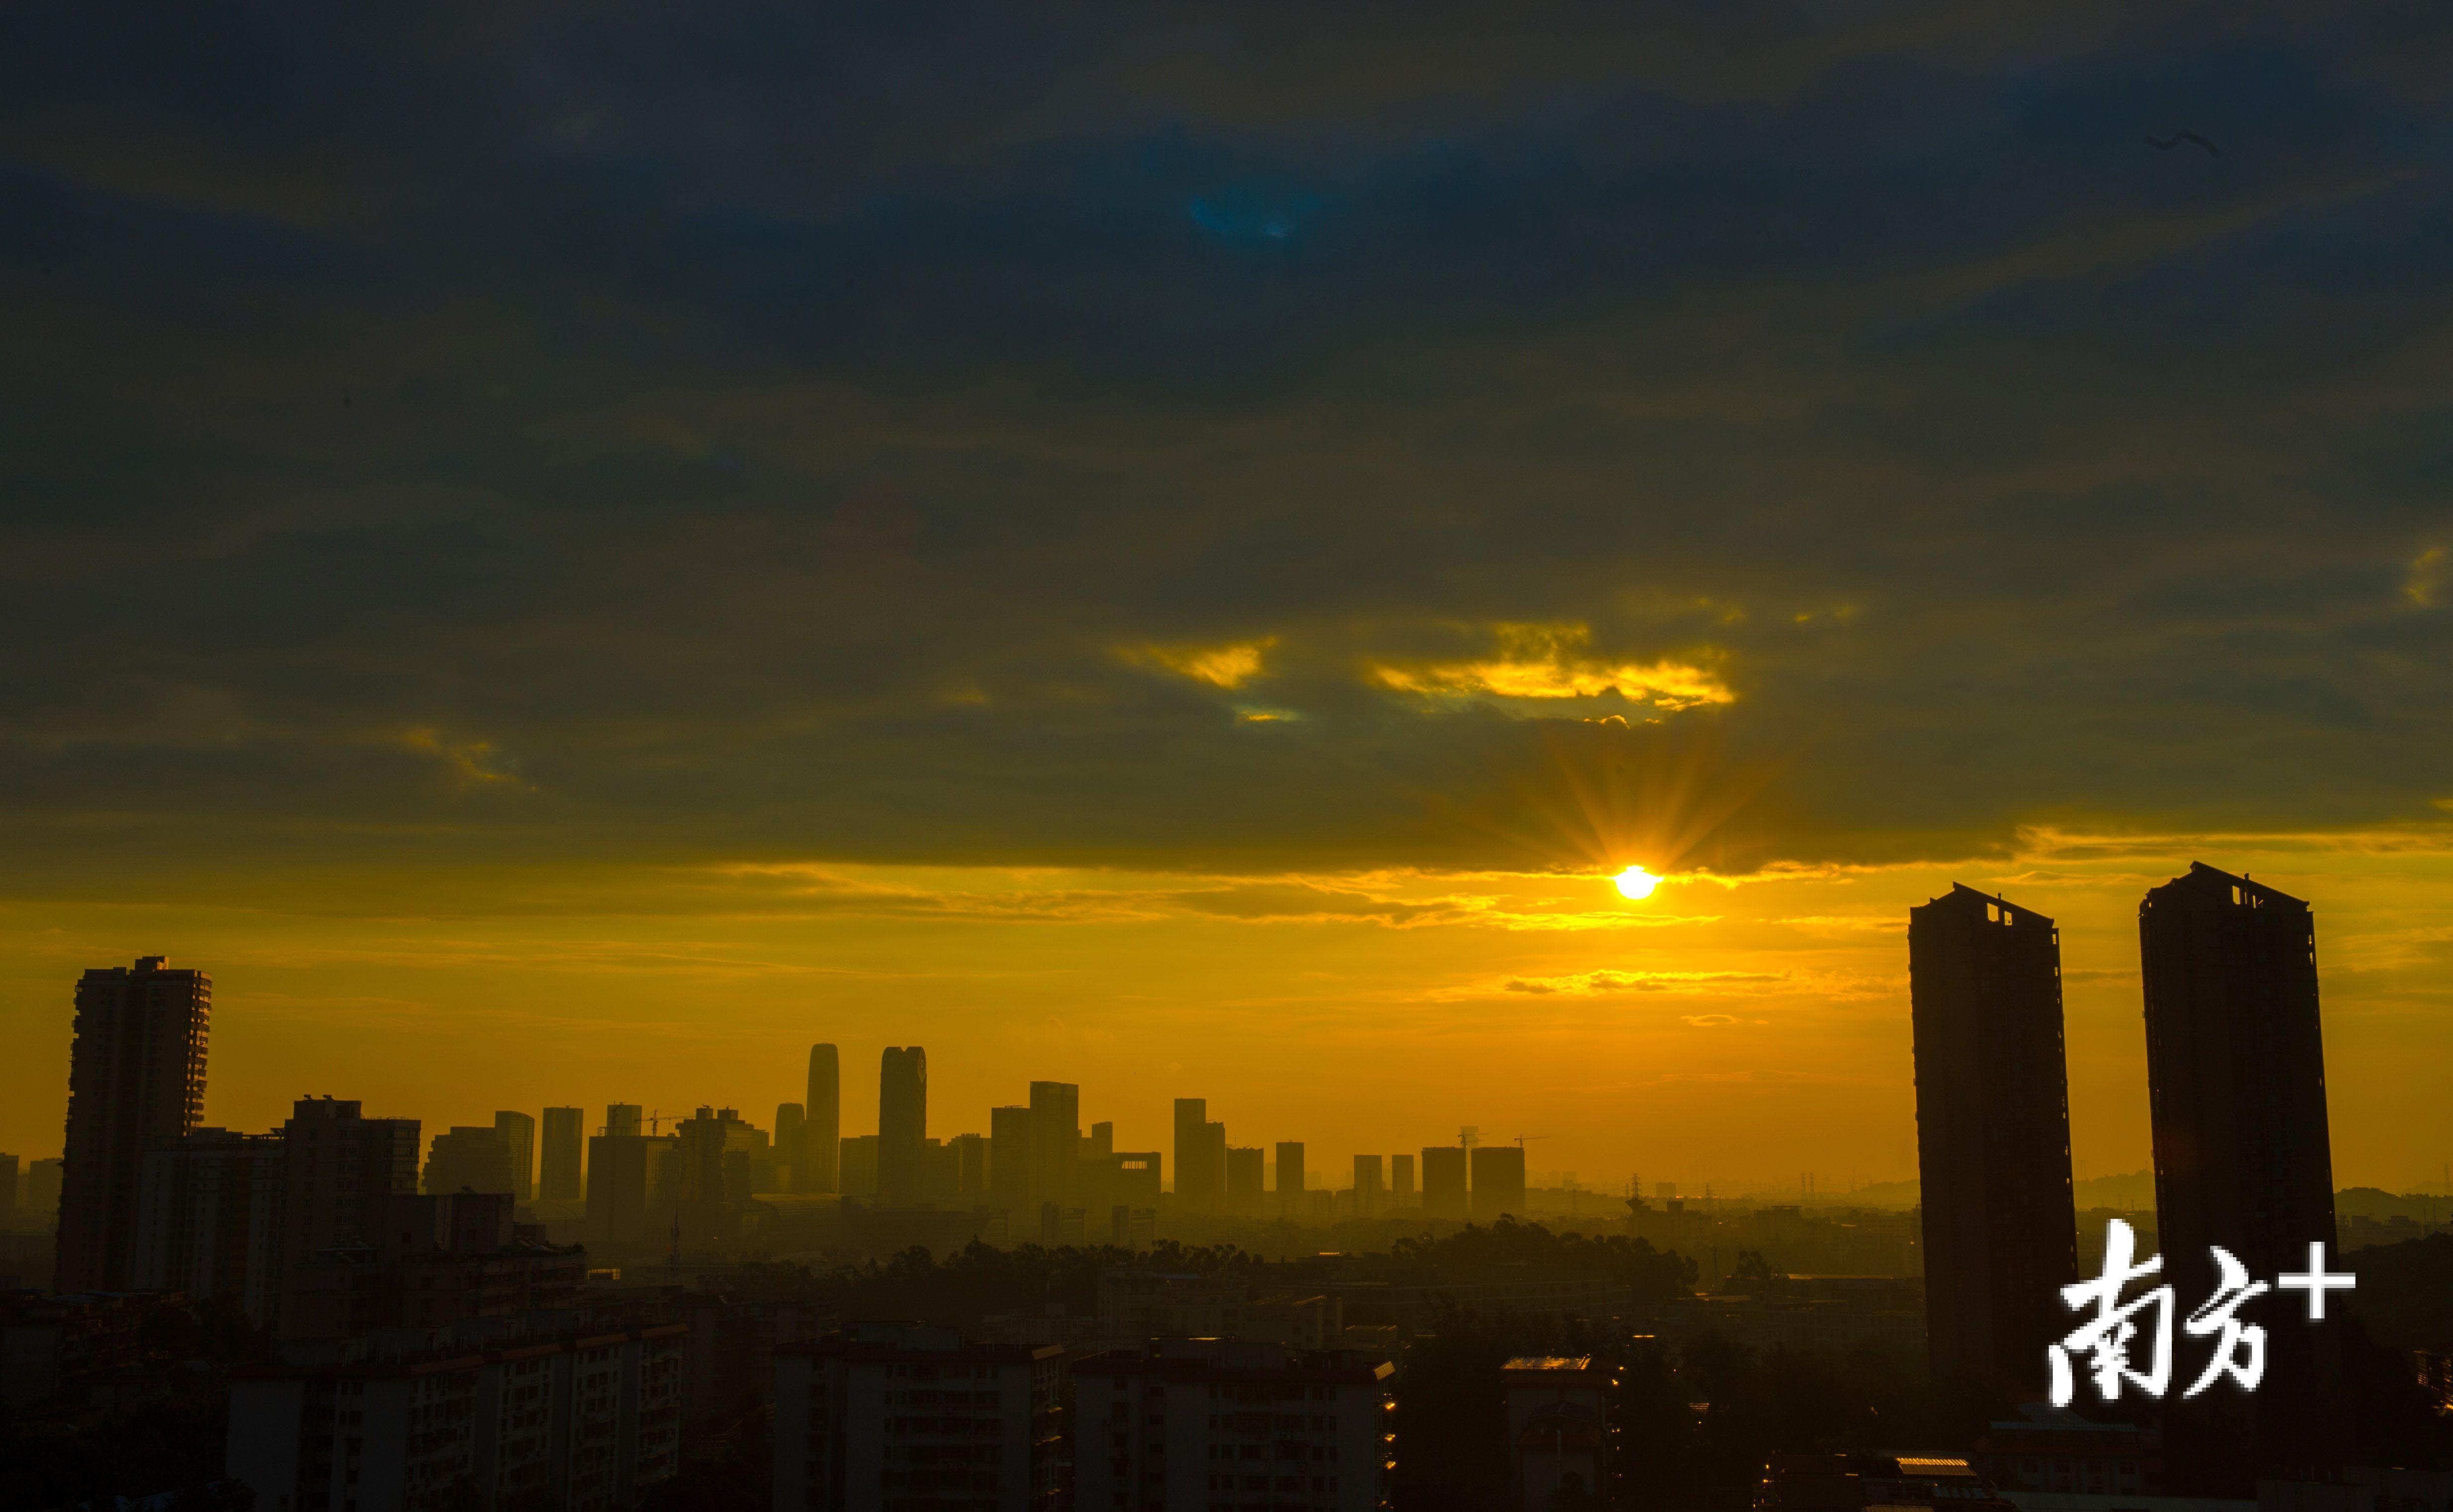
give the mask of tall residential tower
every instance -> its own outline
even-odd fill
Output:
[[[148,1151],[175,1147],[202,1120],[211,983],[204,971],[166,968],[163,957],[144,957],[129,967],[88,970],[76,989],[55,1277],[57,1291],[124,1291],[133,1287],[136,1231],[144,1159]]]
[[[2139,909],[2159,1238],[2169,1280],[2188,1307],[2213,1293],[2217,1275],[2209,1248],[2220,1244],[2260,1280],[2307,1270],[2310,1243],[2323,1243],[2330,1271],[2336,1232],[2312,911],[2304,902],[2243,877],[2194,863],[2187,874],[2149,891]],[[2253,1399],[2203,1399],[2171,1411],[2166,1425],[2167,1459],[2180,1482],[2197,1491],[2239,1493],[2255,1468],[2284,1471],[2343,1462],[2342,1366],[2334,1337],[2290,1303],[2269,1297],[2248,1304],[2242,1317],[2269,1330],[2269,1362],[2264,1384]]]
[[[1930,1366],[1935,1382],[1988,1390],[2036,1390],[2044,1381],[2045,1351],[2068,1327],[2058,1288],[2076,1279],[2077,1263],[2058,932],[2052,920],[1957,884],[1950,893],[1910,910],[1908,934]]]
[[[926,1182],[927,1068],[925,1048],[916,1046],[886,1048],[881,1059],[877,1174],[877,1200],[882,1206],[907,1206],[918,1203]]]

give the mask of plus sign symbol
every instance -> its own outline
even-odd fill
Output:
[[[2323,1243],[2311,1242],[2308,1246],[2308,1267],[2304,1273],[2282,1273],[2274,1282],[2278,1290],[2301,1290],[2306,1293],[2307,1316],[2310,1321],[2323,1321],[2326,1315],[2326,1294],[2331,1291],[2356,1289],[2356,1276],[2350,1273],[2331,1273],[2326,1269]]]

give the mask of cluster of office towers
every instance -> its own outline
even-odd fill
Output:
[[[841,1195],[890,1208],[988,1208],[1013,1214],[1057,1212],[1078,1237],[1083,1214],[1140,1213],[1145,1230],[1159,1203],[1161,1153],[1116,1150],[1111,1123],[1081,1126],[1076,1084],[1033,1081],[1027,1104],[991,1108],[988,1133],[929,1136],[927,1056],[923,1046],[887,1047],[880,1058],[877,1132],[844,1137],[841,1124],[841,1069],[838,1046],[821,1043],[809,1051],[805,1101],[780,1104],[770,1130],[757,1128],[730,1108],[703,1108],[664,1133],[635,1104],[612,1104],[602,1130],[588,1141],[587,1193],[590,1233],[614,1242],[643,1238],[668,1217],[683,1240],[719,1237],[751,1197]]]
[[[1274,1145],[1275,1186],[1266,1185],[1270,1168],[1264,1146],[1230,1146],[1225,1123],[1208,1119],[1207,1099],[1187,1098],[1174,1101],[1175,1200],[1181,1212],[1207,1216],[1325,1220],[1341,1216],[1369,1217],[1381,1212],[1419,1206],[1427,1217],[1486,1222],[1527,1211],[1525,1152],[1522,1144],[1481,1146],[1473,1128],[1463,1129],[1457,1145],[1424,1147],[1417,1155],[1354,1155],[1348,1211],[1341,1213],[1327,1190],[1307,1190],[1306,1144],[1282,1141]]]
[[[2051,919],[1962,885],[1910,912],[1909,942],[1929,1351],[1936,1379],[1998,1391],[2039,1390],[2047,1347],[2075,1326],[2059,1289],[2078,1277],[2058,929]],[[2336,1237],[2312,910],[2303,900],[2201,864],[2148,892],[2138,910],[2160,1250],[2184,1309],[2214,1293],[2210,1245],[2222,1245],[2262,1279],[2305,1265],[2311,1242],[2332,1246]],[[2228,1429],[2230,1439],[2313,1442],[2322,1436],[2323,1400],[2336,1383],[2325,1337],[2274,1312],[2272,1382],[2254,1417]],[[2205,1455],[2224,1431],[2190,1434]]]
[[[493,1192],[584,1218],[589,1239],[610,1244],[717,1245],[736,1236],[752,1202],[781,1195],[838,1195],[889,1209],[961,1208],[1006,1214],[1011,1236],[1147,1240],[1165,1185],[1163,1153],[1115,1149],[1112,1123],[1082,1124],[1076,1084],[1033,1081],[1026,1104],[990,1108],[987,1133],[929,1136],[926,1049],[889,1046],[880,1058],[877,1132],[844,1137],[838,1046],[817,1044],[808,1054],[805,1100],[778,1106],[770,1131],[726,1108],[702,1107],[677,1120],[632,1104],[611,1104],[592,1132],[581,1107],[496,1112],[490,1124],[449,1126],[422,1150],[418,1120],[366,1117],[357,1103],[307,1098],[281,1129],[257,1135],[201,1125],[212,990],[209,975],[149,957],[131,966],[88,971],[78,985],[55,1281],[61,1291],[164,1289],[242,1298],[258,1317],[278,1311],[286,1275],[312,1255],[366,1242],[389,1197]],[[1356,1155],[1348,1192],[1315,1187],[1304,1143],[1233,1146],[1202,1098],[1175,1103],[1175,1210],[1187,1218],[1323,1221],[1417,1207],[1428,1217],[1487,1220],[1526,1210],[1525,1153],[1521,1145],[1481,1146],[1467,1128],[1457,1144],[1387,1157]]]
[[[842,1134],[839,1047],[818,1044],[809,1053],[806,1102],[780,1104],[770,1131],[755,1127],[731,1108],[703,1108],[664,1133],[634,1104],[613,1104],[588,1145],[586,1184],[590,1233],[615,1243],[653,1237],[670,1221],[686,1242],[717,1237],[751,1196],[840,1194],[886,1208],[968,1208],[1007,1214],[1014,1236],[1029,1231],[1077,1241],[1112,1223],[1120,1242],[1150,1224],[1166,1180],[1163,1152],[1117,1150],[1111,1123],[1082,1124],[1076,1084],[1032,1081],[1027,1104],[991,1107],[987,1133],[929,1136],[927,1059],[923,1046],[887,1047],[880,1057],[877,1133]],[[1273,1148],[1228,1145],[1225,1124],[1207,1119],[1206,1099],[1180,1099],[1175,1104],[1174,1211],[1181,1216],[1322,1222],[1419,1205],[1428,1216],[1487,1221],[1526,1207],[1525,1154],[1521,1145],[1482,1147],[1467,1128],[1458,1144],[1403,1156],[1354,1156],[1352,1187],[1342,1195],[1313,1185],[1305,1143],[1281,1141]],[[576,1156],[574,1109],[548,1109],[548,1151],[563,1140],[563,1162]]]

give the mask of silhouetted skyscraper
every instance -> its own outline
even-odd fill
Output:
[[[480,1193],[506,1194],[513,1192],[515,1180],[511,1152],[499,1128],[489,1125],[453,1126],[433,1138],[423,1176],[423,1188],[429,1195],[449,1195],[465,1190]]]
[[[802,1173],[807,1160],[806,1121],[805,1104],[798,1103],[779,1104],[775,1114],[773,1136],[774,1158],[777,1164],[789,1169],[789,1184],[778,1189],[795,1191],[806,1190]]]
[[[1467,1150],[1463,1146],[1425,1147],[1421,1152],[1421,1171],[1423,1186],[1423,1207],[1426,1216],[1462,1221],[1467,1216]]]
[[[1930,1366],[1933,1380],[1948,1388],[2034,1392],[2044,1382],[2045,1348],[2070,1327],[2058,1289],[2076,1279],[2077,1265],[2058,935],[2054,921],[1956,884],[1951,892],[1910,910],[1908,937]]]
[[[281,1297],[275,1310],[286,1325],[295,1319],[299,1280],[317,1253],[374,1243],[390,1197],[417,1191],[420,1124],[417,1120],[365,1119],[359,1103],[327,1098],[301,1099],[282,1129],[283,1164],[279,1255]]]
[[[76,988],[55,1279],[57,1291],[125,1291],[132,1285],[135,1236],[144,1156],[150,1150],[174,1147],[200,1122],[205,1085],[210,996],[210,980],[204,971],[166,968],[161,957],[145,957],[130,967],[88,970]]]
[[[532,1202],[534,1193],[535,1120],[525,1112],[498,1111],[494,1115],[494,1126],[503,1140],[510,1167],[512,1183],[509,1190],[516,1203]]]
[[[641,1136],[647,1132],[644,1125],[644,1107],[640,1104],[612,1104],[608,1105],[605,1131],[608,1136],[622,1137]]]
[[[583,1151],[585,1144],[584,1110],[577,1107],[550,1107],[544,1109],[539,1194],[547,1202],[575,1201],[584,1198]]]
[[[1522,1144],[1476,1145],[1470,1152],[1470,1211],[1475,1222],[1488,1224],[1506,1214],[1523,1220],[1526,1215],[1526,1156]]]
[[[1075,1165],[1080,1156],[1082,1140],[1078,1115],[1078,1088],[1074,1084],[1036,1081],[1029,1084],[1032,1151],[1032,1195],[1035,1201],[1071,1202],[1075,1197]]]
[[[1226,1181],[1219,1210],[1236,1216],[1252,1217],[1264,1215],[1267,1208],[1266,1179],[1267,1152],[1259,1146],[1228,1146],[1224,1153]]]
[[[1009,1105],[991,1107],[987,1153],[989,1206],[1017,1216],[1031,1209],[1030,1193],[1032,1148],[1031,1111],[1027,1106]]]
[[[1175,1192],[1178,1203],[1190,1212],[1212,1213],[1218,1211],[1226,1179],[1222,1139],[1213,1144],[1207,1117],[1207,1099],[1180,1098],[1174,1101],[1174,1129]],[[1213,1149],[1221,1152],[1213,1162]]]
[[[803,1142],[809,1173],[799,1189],[808,1192],[835,1192],[841,1190],[839,1167],[840,1116],[840,1074],[836,1045],[823,1043],[810,1047],[804,1109]]]
[[[632,1243],[649,1239],[648,1215],[651,1173],[676,1142],[671,1136],[652,1137],[637,1131],[638,1124],[631,1123],[631,1132],[590,1136],[586,1176],[586,1232],[590,1242],[604,1243]]]
[[[2323,1243],[2331,1270],[2336,1234],[2312,911],[2304,902],[2246,879],[2194,863],[2186,875],[2149,891],[2140,908],[2140,928],[2160,1247],[2184,1307],[2212,1293],[2216,1280],[2209,1246],[2222,1245],[2259,1279],[2305,1270],[2310,1243]],[[2242,1310],[2270,1332],[2266,1383],[2249,1402],[2205,1399],[2177,1405],[2167,1420],[2167,1442],[2177,1474],[2199,1489],[2238,1489],[2253,1468],[2341,1464],[2341,1363],[2333,1334],[2307,1322],[2295,1303],[2267,1296]]]
[[[925,1048],[918,1046],[887,1048],[882,1054],[880,1082],[877,1193],[881,1206],[907,1206],[919,1202],[926,1184],[927,1069]]]
[[[957,1198],[974,1207],[986,1200],[987,1192],[988,1143],[980,1133],[966,1133],[955,1137],[947,1143],[953,1153],[955,1172],[954,1189]]]
[[[259,1325],[271,1322],[277,1292],[277,1236],[284,1156],[282,1136],[236,1134],[218,1128],[197,1128],[176,1147],[147,1152],[137,1230],[133,1283],[140,1291],[178,1291],[192,1301],[217,1300],[239,1305]]]
[[[1409,1154],[1399,1154],[1390,1156],[1390,1206],[1400,1208],[1416,1205],[1416,1156]]]
[[[1305,1214],[1306,1166],[1306,1145],[1300,1142],[1278,1142],[1275,1146],[1277,1209],[1281,1217],[1299,1219]]]
[[[1353,1158],[1353,1216],[1360,1218],[1374,1216],[1382,1207],[1385,1198],[1383,1156],[1356,1154]]]
[[[2207,1245],[2220,1244],[2241,1259],[2253,1276],[2303,1267],[2310,1241],[2333,1242],[2335,1223],[2312,911],[2303,900],[2195,863],[2187,875],[2148,892],[2140,914],[2159,1232],[2170,1263],[2205,1268]]]

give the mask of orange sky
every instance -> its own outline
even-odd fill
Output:
[[[1069,1078],[1127,1144],[1164,1145],[1170,1097],[1206,1094],[1238,1141],[1306,1140],[1321,1168],[1478,1127],[1585,1179],[1839,1184],[1913,1172],[1903,938],[1905,909],[1963,880],[2059,918],[2066,933],[2075,1150],[2099,1174],[2146,1163],[2133,908],[2193,859],[2277,883],[2316,907],[2340,1179],[2442,1182],[2453,1044],[2453,423],[2448,71],[2400,27],[2296,7],[2196,21],[2145,7],[1834,6],[1774,29],[1734,7],[1283,7],[1245,31],[1187,7],[823,10],[746,4],[724,27],[671,6],[456,29],[380,6],[214,19],[194,48],[128,49],[110,8],[64,9],[0,66],[0,1149],[57,1149],[70,989],[79,970],[160,953],[217,979],[209,1116],[259,1129],[309,1091],[448,1126],[506,1105],[733,1103],[767,1120],[816,1038],[843,1045],[856,1127],[881,1045],[929,1048],[936,1131],[972,1130],[1031,1078]],[[1676,879],[1638,905],[1603,880],[1632,860]]]
[[[549,1104],[737,1104],[763,1124],[797,1089],[805,1044],[823,1037],[844,1047],[847,1130],[873,1127],[877,1050],[914,1042],[930,1050],[932,1134],[983,1130],[991,1103],[1022,1100],[1031,1078],[1078,1081],[1085,1121],[1113,1119],[1120,1146],[1167,1148],[1170,1098],[1206,1095],[1236,1143],[1307,1142],[1315,1168],[1341,1169],[1351,1152],[1408,1150],[1476,1124],[1487,1141],[1532,1135],[1531,1167],[1576,1172],[1587,1183],[1790,1184],[1810,1168],[1824,1190],[1915,1172],[1904,932],[1905,908],[1961,879],[2055,916],[2064,933],[2074,1146],[2082,1175],[2135,1170],[2148,1162],[2133,909],[2142,891],[2199,857],[2312,899],[2318,914],[2337,1182],[2407,1188],[2442,1179],[2442,1067],[2453,1062],[2442,963],[2453,933],[2453,846],[2441,829],[2326,835],[2103,838],[2031,832],[2018,854],[1947,866],[1785,868],[1745,878],[1679,874],[1644,903],[1627,903],[1598,874],[1413,873],[1231,878],[1109,871],[784,865],[483,871],[394,880],[383,897],[353,900],[336,880],[283,876],[230,903],[8,904],[0,918],[0,1148],[43,1155],[58,1149],[70,988],[79,968],[153,951],[211,970],[217,987],[208,1119],[243,1129],[270,1126],[294,1095],[328,1092],[439,1127]]]

